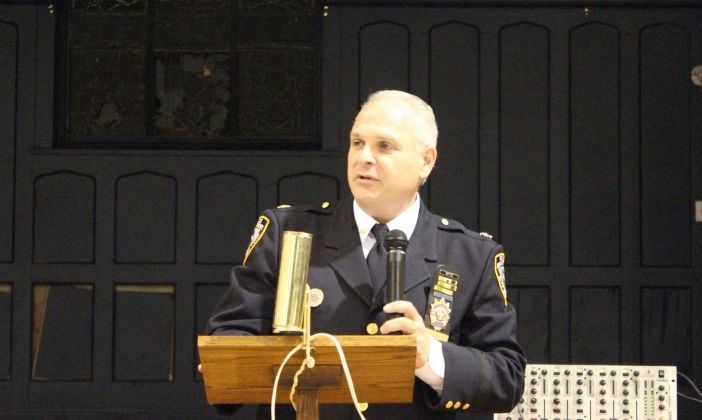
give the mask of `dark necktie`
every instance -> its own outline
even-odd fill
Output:
[[[374,291],[374,296],[377,295],[382,288],[386,280],[387,262],[387,252],[384,246],[384,242],[389,230],[386,224],[375,224],[371,230],[371,231],[377,242],[369,252],[367,259],[368,268],[371,280],[371,285]]]

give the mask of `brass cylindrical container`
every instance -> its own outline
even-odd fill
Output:
[[[274,317],[273,322],[273,332],[277,334],[299,334],[303,333],[304,301],[310,257],[312,240],[312,235],[306,232],[284,231],[283,234]]]

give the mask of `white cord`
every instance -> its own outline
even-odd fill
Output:
[[[700,390],[692,380],[687,376],[681,372],[678,371],[677,374],[681,376],[686,379],[697,394],[701,397],[702,397],[702,393]],[[690,400],[697,402],[702,403],[702,399],[698,399],[678,392],[678,395]]]
[[[702,392],[690,378],[682,372],[679,371],[676,373],[686,379],[700,397],[702,397]]]
[[[277,372],[274,382],[272,395],[271,402],[271,419],[275,420],[275,407],[277,391],[279,381],[283,368],[288,361],[297,351],[301,349],[304,343],[301,343],[296,346],[287,354]]]
[[[332,335],[325,333],[318,333],[310,336],[310,341],[323,336],[331,340],[334,344],[337,350],[342,367],[344,371],[348,386],[351,395],[357,412],[362,420],[366,420],[362,413],[363,410],[358,400],[353,383],[352,379],[343,350],[337,338]],[[300,343],[289,352],[283,361],[277,372],[273,387],[271,402],[271,419],[275,420],[275,409],[277,390],[280,376],[285,365],[294,354],[303,347],[304,343]],[[308,363],[308,359],[304,359],[301,366],[296,373],[290,394],[291,402],[293,398],[297,384],[297,377],[305,369],[305,365]],[[310,357],[312,364],[311,369],[314,365],[314,359]],[[296,406],[293,401],[293,406],[296,411]]]
[[[361,407],[356,394],[352,379],[343,350],[337,338],[330,334],[324,333],[319,333],[312,336],[311,339],[313,340],[317,337],[324,336],[331,340],[334,344],[337,350],[346,378],[349,390],[351,395],[357,412],[361,419],[366,420],[362,413],[364,411]]]

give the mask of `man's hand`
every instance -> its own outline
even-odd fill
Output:
[[[429,362],[429,343],[430,337],[426,331],[422,317],[411,302],[407,301],[395,301],[387,304],[383,307],[384,312],[389,313],[401,313],[402,317],[391,319],[385,322],[380,328],[381,334],[386,334],[397,331],[401,331],[405,334],[415,336],[417,341],[417,351],[415,365],[415,369],[421,368]]]

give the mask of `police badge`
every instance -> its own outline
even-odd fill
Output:
[[[446,327],[450,319],[450,301],[448,304],[443,297],[439,299],[435,298],[431,305],[430,312],[430,318],[431,322],[430,324],[436,331],[440,331]]]
[[[436,281],[432,288],[431,293],[428,299],[425,315],[425,326],[430,334],[441,341],[447,341],[450,321],[451,317],[451,306],[455,292],[457,291],[459,275],[456,270],[451,267],[444,265],[438,265],[437,270]]]

